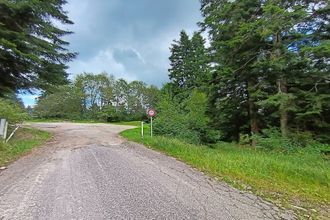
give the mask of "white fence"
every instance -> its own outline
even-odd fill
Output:
[[[1,139],[5,142],[8,142],[13,136],[20,126],[20,125],[11,125],[9,126],[13,128],[9,130],[11,131],[11,132],[7,139],[8,127],[9,125],[7,120],[5,119],[0,119],[0,141]]]

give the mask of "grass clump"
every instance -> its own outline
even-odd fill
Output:
[[[211,146],[198,145],[190,144],[174,138],[161,136],[156,136],[152,138],[147,135],[142,139],[140,135],[140,128],[123,131],[122,135],[129,140],[141,143],[181,160],[200,170],[226,181],[237,187],[245,189],[249,189],[262,196],[280,205],[287,207],[298,206],[307,209],[307,212],[314,209],[319,211],[318,215],[329,216],[329,211],[330,191],[330,161],[320,155],[317,151],[303,150],[286,153],[275,151],[268,151],[241,146],[230,143],[219,143]],[[148,127],[144,133],[148,134]]]
[[[46,142],[51,136],[51,134],[45,131],[43,131],[31,128],[21,128],[19,129],[18,129],[13,138],[7,143],[0,142],[0,166],[2,166],[6,165],[12,161],[27,153],[32,149]]]
[[[124,121],[120,122],[113,122],[110,124],[120,125],[135,126],[139,126],[141,125],[141,121]]]

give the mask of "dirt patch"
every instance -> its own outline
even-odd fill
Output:
[[[21,140],[32,139],[36,137],[36,135],[30,132],[29,129],[25,128],[19,128],[14,135],[15,140]]]

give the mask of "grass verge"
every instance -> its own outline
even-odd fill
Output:
[[[213,147],[192,145],[173,138],[157,136],[152,138],[145,136],[143,140],[140,135],[140,128],[123,131],[121,135],[129,140],[141,143],[151,148],[165,153],[187,163],[188,164],[219,179],[223,180],[238,188],[246,190],[250,190],[282,207],[293,209],[301,216],[307,218],[329,218],[330,185],[330,161],[323,158],[320,155],[308,153],[283,154],[274,152],[268,152],[256,150],[248,148],[243,148],[231,143],[224,143],[218,144]],[[149,132],[146,127],[146,134]]]
[[[31,128],[19,128],[13,137],[9,142],[10,143],[3,144],[5,143],[0,142],[0,166],[4,166],[23,155],[27,153],[32,149],[46,142],[51,136],[51,134],[45,131],[43,131]]]
[[[135,126],[137,127],[141,125],[141,122],[139,121],[130,121],[126,122],[115,122],[110,124],[120,125]]]

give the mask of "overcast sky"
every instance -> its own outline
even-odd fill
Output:
[[[169,48],[173,40],[179,38],[179,32],[183,29],[189,33],[198,30],[196,23],[201,20],[199,0],[68,0],[68,4],[65,7],[69,14],[70,19],[76,24],[66,27],[75,33],[64,38],[70,42],[70,50],[80,53],[74,61],[69,64],[69,72],[72,78],[77,74],[84,72],[88,72],[99,73],[105,71],[116,76],[118,78],[123,78],[129,81],[134,80],[140,80],[150,84],[160,86],[168,80],[169,56]],[[25,104],[33,104],[35,96],[25,94],[24,99]]]
[[[66,38],[71,44],[70,48],[80,54],[74,62],[70,63],[70,73],[75,74],[81,73],[85,71],[97,73],[104,71],[113,74],[117,77],[123,78],[129,80],[141,80],[150,84],[154,84],[159,86],[167,80],[167,70],[169,66],[168,58],[170,45],[173,39],[177,39],[181,30],[184,29],[190,33],[198,29],[196,24],[200,19],[200,5],[199,0],[70,0],[66,8],[69,12],[69,17],[76,23],[70,28],[76,33]]]

